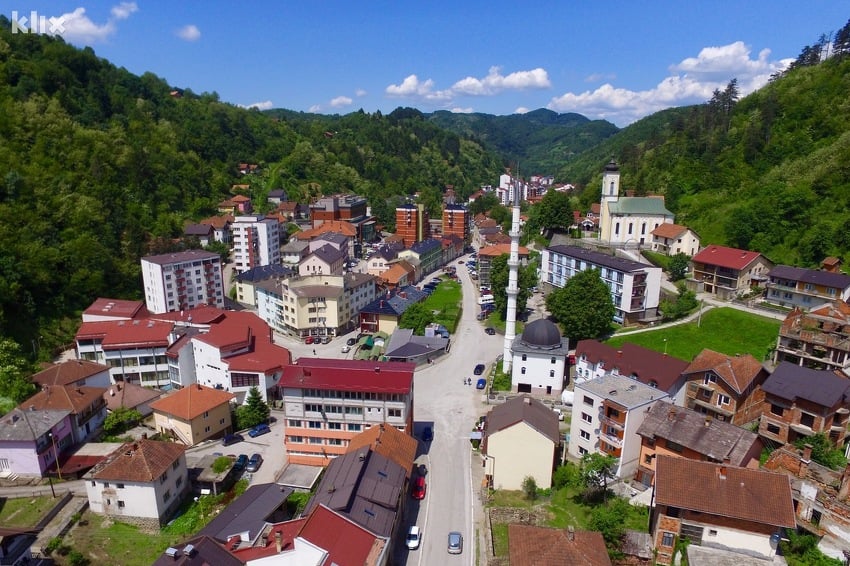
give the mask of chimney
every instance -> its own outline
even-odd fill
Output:
[[[574,541],[575,533],[574,527],[571,524],[568,528],[567,535],[569,541]]]
[[[840,484],[837,498],[840,501],[844,501],[850,493],[850,462],[845,467],[840,480]]]
[[[810,444],[806,444],[804,447],[800,462],[800,467],[798,472],[798,476],[802,478],[806,477],[811,459],[812,447]]]
[[[280,553],[282,550],[282,535],[280,531],[275,531],[274,535],[276,548],[277,553]]]
[[[622,350],[618,350],[617,352],[617,356],[621,358],[623,353]]]
[[[141,438],[144,440],[148,439],[148,435],[145,431],[145,433],[142,433]]]
[[[706,416],[704,422],[704,426],[706,427],[710,427],[712,421],[712,417],[710,416]]]
[[[726,479],[727,475],[727,459],[724,459],[723,465],[721,465],[718,469],[718,475],[719,479],[724,480]]]

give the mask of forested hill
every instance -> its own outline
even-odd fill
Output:
[[[11,34],[9,20],[0,16],[0,339],[11,337],[28,350],[45,350],[72,337],[79,322],[79,314],[95,297],[141,298],[140,256],[167,250],[181,236],[185,222],[211,216],[235,183],[250,183],[254,201],[262,205],[269,190],[284,187],[294,199],[306,199],[312,195],[351,191],[366,195],[379,214],[386,218],[393,199],[422,190],[427,202],[438,202],[440,190],[449,183],[463,196],[499,177],[503,162],[474,142],[443,130],[404,109],[387,116],[358,113],[338,119],[333,131],[317,122],[281,119],[219,102],[217,95],[178,90],[152,74],[136,76],[97,57],[92,49],[77,49],[56,38],[32,34]],[[248,179],[238,175],[238,162],[259,163],[263,172]]]
[[[716,243],[760,251],[776,262],[815,268],[825,256],[839,256],[850,265],[850,58],[850,22],[836,34],[828,56],[824,43],[804,47],[794,65],[757,92],[739,99],[734,81],[704,105],[662,111],[629,126],[588,152],[566,163],[555,176],[561,181],[570,181],[587,187],[581,198],[585,205],[599,200],[601,168],[613,156],[621,163],[622,187],[642,193],[664,193],[668,208],[676,214],[676,221],[697,230],[704,243]]]

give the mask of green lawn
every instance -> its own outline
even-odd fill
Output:
[[[32,527],[36,525],[42,517],[58,503],[58,499],[54,499],[50,494],[45,496],[35,497],[16,498],[12,499],[0,498],[0,525],[12,527]]]
[[[781,321],[755,315],[735,309],[726,307],[712,309],[702,315],[700,322],[694,321],[686,324],[670,326],[651,331],[622,336],[616,335],[605,342],[614,347],[630,342],[658,352],[667,352],[670,356],[689,361],[705,348],[729,355],[749,353],[759,360],[765,360],[775,346]]]
[[[462,293],[460,283],[444,277],[442,282],[433,293],[429,296],[424,303],[426,307],[436,313],[435,322],[444,326],[451,333],[455,333],[461,310],[461,303]]]

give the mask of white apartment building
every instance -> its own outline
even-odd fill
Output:
[[[336,336],[355,326],[360,311],[376,298],[375,277],[367,274],[350,273],[345,275],[314,275],[294,277],[277,281],[262,282],[256,286],[258,316],[277,331],[298,336]]]
[[[222,273],[221,258],[218,254],[201,250],[189,250],[181,252],[143,257],[141,263],[146,307],[151,313],[158,314],[189,309],[201,305],[210,305],[223,308],[225,291]]]
[[[609,287],[615,310],[614,321],[623,324],[627,324],[638,321],[650,321],[658,318],[657,311],[660,299],[662,269],[651,265],[575,246],[556,245],[547,247],[542,253],[541,270],[541,284],[550,288],[563,288],[571,277],[579,272],[591,269],[599,269],[602,280]]]
[[[241,215],[234,218],[231,228],[233,248],[232,255],[236,272],[241,273],[256,267],[266,265],[276,265],[281,263],[280,225],[277,219],[264,217],[260,215]]]
[[[639,464],[641,439],[637,432],[650,408],[661,399],[672,402],[665,392],[624,376],[609,374],[575,385],[568,453],[579,459],[586,453],[597,453],[613,456],[619,460],[615,475],[621,478],[632,478]]]

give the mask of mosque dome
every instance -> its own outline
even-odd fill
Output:
[[[556,325],[552,322],[546,319],[538,319],[526,325],[521,336],[521,341],[530,347],[543,348],[555,348],[561,346],[561,334]]]

